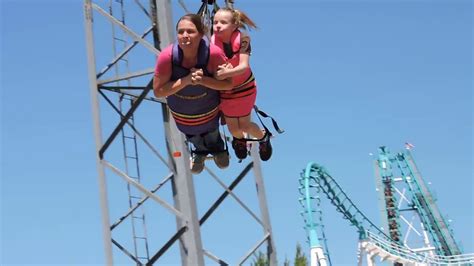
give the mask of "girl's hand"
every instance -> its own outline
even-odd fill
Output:
[[[219,66],[215,76],[217,80],[222,80],[226,78],[225,76],[226,70],[227,69],[223,66]]]
[[[229,63],[225,63],[227,64],[220,65],[219,64],[218,69],[215,76],[217,80],[223,80],[227,78],[228,78],[226,74],[228,73],[228,70],[233,68],[233,66]]]

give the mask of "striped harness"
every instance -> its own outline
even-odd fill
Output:
[[[220,103],[219,92],[200,85],[190,85],[178,92],[167,97],[168,105],[179,130],[188,135],[196,135],[206,133],[215,130],[219,125],[219,105]],[[182,67],[183,52],[176,42],[172,49],[172,70],[171,81],[175,81],[186,76],[190,73],[190,69]],[[201,68],[206,76],[212,76],[207,69],[210,53],[210,47],[209,42],[205,36],[200,43],[198,53],[198,59],[195,68]]]

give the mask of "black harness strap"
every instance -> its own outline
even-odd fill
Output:
[[[213,19],[216,12],[220,9],[218,5],[217,6],[217,1],[213,0],[201,0],[202,3],[197,13],[196,14],[201,16],[206,24],[209,24],[209,29],[211,36],[213,33]],[[212,14],[209,10],[208,5],[213,5]]]
[[[265,135],[260,139],[242,138],[242,140],[249,141],[260,141],[264,140],[268,137],[274,136],[273,135],[266,125],[263,122],[261,116],[265,118],[270,118],[272,122],[274,129],[280,134],[284,133],[284,129],[283,131],[278,125],[277,121],[272,117],[258,108],[255,104],[254,107],[254,109],[260,122],[265,131]]]
[[[260,115],[264,117],[265,118],[270,118],[272,122],[274,129],[280,134],[284,133],[284,130],[280,129],[280,128],[277,123],[275,119],[259,109],[255,104],[254,107],[255,112],[256,110],[257,116],[265,129],[267,130],[266,126],[263,123],[260,117]]]

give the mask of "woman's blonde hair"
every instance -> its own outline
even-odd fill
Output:
[[[247,14],[242,11],[225,7],[218,10],[221,11],[226,11],[231,13],[232,15],[232,23],[236,24],[240,28],[249,29],[249,31],[252,27],[254,29],[258,29],[258,28],[254,22],[247,15]]]

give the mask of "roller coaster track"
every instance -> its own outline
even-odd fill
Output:
[[[373,258],[378,256],[383,261],[389,261],[406,265],[474,265],[474,254],[468,254],[448,256],[430,255],[427,253],[416,252],[394,241],[361,212],[331,175],[320,165],[310,162],[299,179],[300,183],[299,191],[302,196],[300,202],[304,209],[302,213],[305,222],[305,226],[308,231],[310,243],[323,243],[324,248],[323,254],[329,255],[324,234],[318,236],[317,232],[318,226],[321,232],[323,227],[321,217],[316,218],[314,214],[321,216],[320,203],[319,193],[323,192],[329,200],[350,224],[356,228],[359,235],[359,265],[362,265],[363,257],[361,253],[367,253],[367,265],[375,265]],[[324,256],[319,255],[311,265],[327,265],[328,259]],[[318,220],[321,221],[320,223],[314,222]]]
[[[417,253],[412,250],[400,245],[393,241],[389,241],[376,235],[369,231],[367,231],[367,239],[360,240],[360,246],[370,258],[376,256],[384,260],[402,264],[405,265],[415,265],[419,266],[430,265],[473,265],[474,261],[474,254],[465,254],[449,256],[442,256],[436,255],[432,256],[427,253]]]
[[[410,187],[414,196],[413,201],[419,211],[422,215],[422,218],[428,226],[428,229],[435,241],[440,253],[446,256],[452,256],[462,254],[449,227],[437,206],[431,192],[421,176],[418,170],[409,150],[405,153],[398,153],[396,157],[397,165],[403,176],[414,177],[410,179]]]

